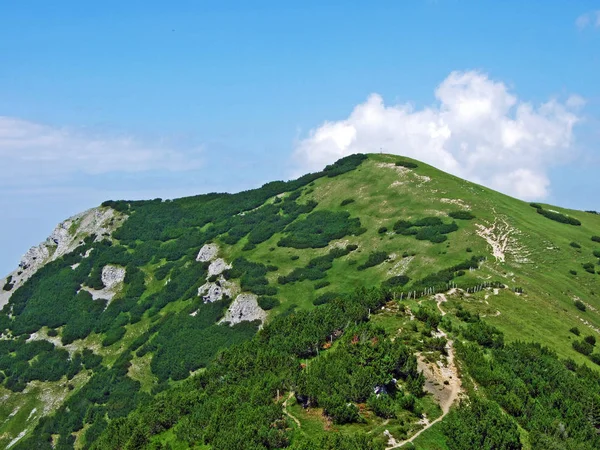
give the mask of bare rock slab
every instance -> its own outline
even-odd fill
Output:
[[[219,250],[217,244],[212,243],[210,244],[205,244],[200,250],[197,256],[196,261],[201,262],[207,262],[213,260],[217,255]]]
[[[230,306],[221,322],[228,322],[232,325],[245,321],[252,321],[259,320],[264,324],[267,314],[258,304],[256,295],[248,293],[243,293],[238,295],[234,301]]]

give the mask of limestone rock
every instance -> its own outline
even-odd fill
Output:
[[[17,269],[11,273],[13,288],[9,291],[4,291],[1,287],[5,285],[8,276],[0,280],[0,309],[6,304],[11,296],[22,284],[47,263],[56,259],[70,252],[83,243],[85,237],[95,234],[97,241],[110,237],[113,231],[121,225],[127,216],[107,207],[97,207],[76,215],[60,223],[45,241],[29,249],[22,258]]]
[[[119,266],[107,265],[102,268],[101,278],[104,288],[99,290],[91,288],[87,286],[82,286],[81,289],[89,292],[94,300],[103,299],[110,302],[112,300],[125,278],[126,273],[126,269]]]
[[[232,267],[231,265],[226,263],[222,258],[218,258],[211,262],[209,266],[208,271],[208,276],[220,275],[222,272]]]
[[[197,256],[196,261],[201,262],[205,262],[210,261],[216,257],[218,252],[218,248],[217,244],[212,243],[210,244],[205,244],[200,250]]]
[[[237,285],[220,277],[217,281],[213,282],[208,282],[201,286],[198,290],[198,295],[203,297],[203,300],[205,303],[210,302],[210,303],[221,300],[225,295],[232,298],[237,290]]]
[[[243,293],[238,295],[234,301],[230,306],[221,322],[227,322],[233,325],[245,321],[251,321],[260,320],[263,324],[267,316],[265,311],[259,307],[256,295],[248,293]]]
[[[122,267],[110,265],[105,265],[102,270],[101,279],[106,289],[110,289],[114,288],[119,283],[123,282],[126,274],[126,269]]]

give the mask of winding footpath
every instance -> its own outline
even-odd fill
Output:
[[[458,398],[461,390],[461,385],[456,366],[454,362],[454,354],[453,341],[448,339],[446,349],[448,354],[447,361],[447,366],[440,371],[448,382],[449,390],[447,397],[441,400],[439,405],[442,410],[442,415],[431,422],[424,421],[425,426],[411,437],[402,441],[397,441],[387,429],[384,434],[388,439],[388,445],[391,445],[385,449],[390,450],[402,447],[406,444],[413,441],[424,432],[443,419],[448,413],[451,407]],[[443,316],[447,313],[442,309],[441,304],[447,301],[445,294],[436,294],[435,298],[437,302],[437,307]],[[439,336],[447,339],[447,334],[443,331],[439,329]]]
[[[294,394],[294,392],[290,392],[289,396],[286,399],[283,404],[283,413],[293,420],[299,428],[301,428],[301,424],[299,420],[297,418],[287,411],[287,404],[289,400],[293,398]]]

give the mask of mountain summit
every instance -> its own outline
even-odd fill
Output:
[[[12,449],[55,448],[132,449],[401,448],[442,449],[501,448],[600,448],[600,353],[595,349],[600,332],[600,214],[521,201],[450,175],[418,161],[393,155],[360,154],[346,157],[318,172],[287,182],[277,181],[237,194],[212,193],[173,200],[111,201],[62,222],[45,242],[27,252],[17,269],[0,282],[0,444]]]

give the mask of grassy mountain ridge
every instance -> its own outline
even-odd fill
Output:
[[[270,424],[248,436],[260,435],[262,448],[309,445],[359,446],[385,444],[384,410],[394,410],[388,427],[395,438],[414,432],[424,411],[430,419],[440,414],[434,396],[420,396],[424,380],[416,371],[414,353],[444,360],[444,343],[434,330],[470,330],[477,316],[503,333],[506,341],[539,342],[577,365],[598,368],[586,353],[597,354],[593,344],[579,344],[585,336],[599,337],[600,245],[600,215],[545,205],[531,205],[442,172],[421,162],[390,155],[353,155],[321,171],[290,182],[276,182],[238,194],[210,194],[169,201],[110,201],[102,204],[128,217],[111,236],[90,236],[74,251],[46,265],[13,292],[0,317],[0,329],[4,329],[0,359],[3,405],[0,409],[0,444],[16,447],[105,448],[107,438],[121,431],[126,448],[203,443],[214,448],[244,448],[244,434],[227,431],[196,434],[184,430],[194,425],[188,415],[210,407],[219,412],[229,400],[245,405],[243,398],[265,379],[256,399],[274,398],[274,392],[305,392],[318,416],[306,415],[300,402],[258,402],[243,415],[232,415],[233,424],[262,423],[254,414],[269,418]],[[232,326],[218,324],[236,306],[238,292],[256,295],[256,304],[268,311],[266,325],[244,320]],[[224,394],[212,378],[242,376],[241,360],[253,345],[266,361],[279,361],[266,377],[264,368],[245,367],[250,381],[229,386]],[[173,417],[152,431],[144,429],[153,401],[168,403],[179,395],[190,408],[171,412]],[[113,299],[94,299],[87,289],[103,290],[102,274],[107,266],[124,268],[126,274]],[[377,385],[386,384],[394,377],[405,396],[395,395],[389,405],[367,394]],[[211,275],[214,260],[197,261],[198,252],[210,243],[217,244],[224,272]],[[231,290],[214,302],[204,302],[197,290],[216,283]],[[444,305],[451,318],[434,318],[438,307],[432,296],[457,287]],[[347,388],[323,388],[332,368],[347,375]],[[335,427],[348,441],[328,444],[327,428]],[[366,361],[361,373],[343,365],[344,360]],[[453,332],[476,342],[481,330]],[[323,373],[314,379],[295,362]],[[368,431],[379,440],[369,445],[362,434]],[[293,344],[281,336],[300,334]],[[139,441],[130,440],[132,429],[139,433]],[[294,417],[301,426],[292,433]],[[358,409],[342,407],[348,400]],[[503,400],[490,394],[504,409]],[[57,391],[43,396],[38,390]]]

